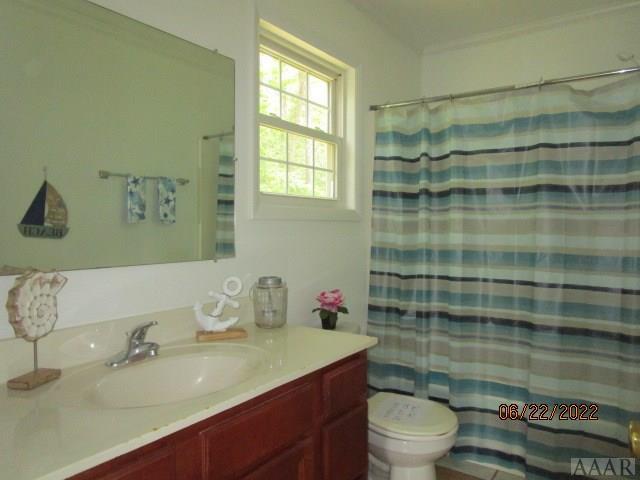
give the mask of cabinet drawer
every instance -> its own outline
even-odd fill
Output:
[[[323,443],[324,447],[323,464],[324,480],[353,480],[362,476],[366,476],[368,466],[367,411],[366,403],[332,422],[323,428]]]
[[[335,417],[365,402],[367,394],[367,365],[365,356],[360,356],[355,359],[344,364],[324,374],[323,381],[324,402],[325,410],[325,418],[330,418]]]
[[[311,432],[313,419],[313,390],[311,384],[303,384],[261,405],[206,430],[200,433],[204,455],[204,479],[211,480],[236,478],[251,467],[258,465],[274,454],[293,444]]]
[[[313,449],[311,439],[296,444],[296,445],[278,456],[253,472],[242,478],[242,480],[312,480],[313,476]]]

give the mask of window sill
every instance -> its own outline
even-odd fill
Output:
[[[255,207],[253,212],[252,219],[259,220],[289,220],[312,221],[340,221],[357,222],[363,219],[361,215],[356,209],[349,208],[344,206],[336,205],[337,202],[310,199],[290,198],[259,194],[258,203]]]

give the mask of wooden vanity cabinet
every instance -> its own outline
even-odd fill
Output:
[[[74,476],[72,480],[296,480],[358,480],[367,478],[367,452],[366,352],[361,352],[266,393],[260,396],[141,448]]]

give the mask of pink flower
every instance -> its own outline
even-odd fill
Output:
[[[326,310],[332,312],[337,312],[339,308],[343,306],[344,302],[344,297],[342,293],[339,289],[335,289],[328,292],[324,290],[317,295],[316,299],[320,304],[320,309]]]

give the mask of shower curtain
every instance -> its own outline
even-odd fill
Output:
[[[378,337],[380,344],[369,353],[369,381],[371,389],[406,393],[445,403],[458,415],[460,426],[453,459],[471,460],[526,474],[527,478],[562,478],[570,472],[571,457],[629,457],[626,428],[630,419],[640,419],[640,77],[636,76],[587,92],[559,86],[446,102],[434,107],[394,108],[377,112],[368,334]]]
[[[235,165],[234,154],[234,141],[235,137],[231,134],[220,138],[218,176],[217,180],[218,190],[217,198],[216,229],[216,258],[227,258],[235,256],[234,212]]]

